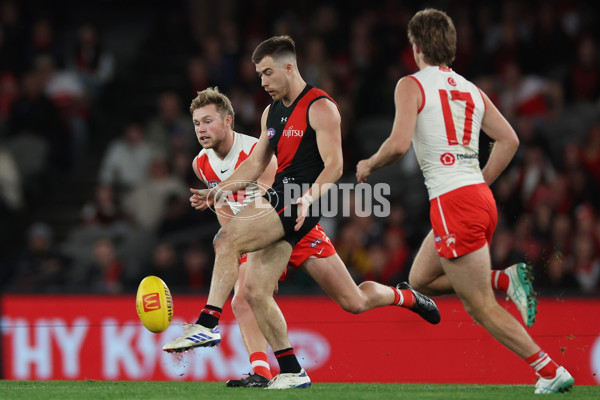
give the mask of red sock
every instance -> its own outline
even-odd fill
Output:
[[[555,377],[558,366],[546,353],[541,350],[524,360],[531,365],[530,366],[534,368],[538,375],[542,377],[547,379],[551,379]]]
[[[507,292],[510,280],[508,275],[502,270],[492,270],[491,278],[492,286],[493,290],[498,290],[503,292]]]
[[[399,289],[395,287],[389,286],[393,289],[395,297],[394,300],[393,305],[401,306],[409,309],[413,307],[416,303],[416,298],[414,294],[411,290],[405,289]]]
[[[250,360],[252,367],[254,373],[261,375],[270,380],[272,376],[268,362],[267,354],[263,352],[255,352],[250,355]]]

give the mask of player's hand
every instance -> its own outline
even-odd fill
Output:
[[[357,165],[357,170],[356,174],[357,180],[360,183],[364,183],[367,179],[372,173],[368,160],[361,160]]]
[[[191,206],[197,210],[204,211],[212,205],[213,199],[209,199],[209,194],[211,191],[211,189],[198,189],[190,188],[190,191],[192,194],[189,200],[190,200]]]
[[[302,226],[306,217],[308,214],[308,210],[310,206],[310,203],[306,201],[303,197],[300,197],[300,198],[296,200],[297,208],[297,215],[296,224],[294,228],[295,231],[298,231]]]

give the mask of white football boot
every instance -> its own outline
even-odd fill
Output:
[[[516,306],[519,311],[526,326],[530,327],[534,324],[537,311],[537,305],[536,294],[532,287],[531,267],[523,263],[518,263],[507,268],[503,271],[509,276],[509,284],[507,292],[507,296]]]
[[[309,388],[312,382],[303,368],[299,373],[281,373],[272,378],[265,389],[281,389],[304,388]]]
[[[198,324],[183,324],[185,331],[182,335],[169,343],[163,346],[163,351],[170,352],[183,352],[198,347],[210,347],[218,345],[221,341],[221,337],[218,326],[211,330],[211,329]]]
[[[574,384],[574,379],[571,375],[565,368],[561,366],[557,370],[556,375],[553,379],[548,379],[540,377],[537,382],[535,386],[535,394],[550,394],[563,393],[567,391],[571,390]]]

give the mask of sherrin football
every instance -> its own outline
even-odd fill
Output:
[[[143,279],[139,285],[136,297],[136,305],[137,313],[143,325],[150,331],[154,333],[159,333],[165,331],[170,325],[173,315],[173,303],[170,291],[164,281],[156,276],[148,276]]]

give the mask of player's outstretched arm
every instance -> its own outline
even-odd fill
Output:
[[[272,186],[276,174],[278,163],[277,165],[277,160],[274,154],[271,158],[271,160],[264,171],[257,180],[259,184],[259,188],[262,194],[267,190],[263,190]]]
[[[272,161],[273,157],[273,151],[269,145],[266,126],[266,120],[270,106],[267,106],[261,118],[261,135],[254,149],[248,158],[240,164],[230,176],[219,184],[213,190],[214,194],[218,193],[220,188],[226,188],[226,192],[236,192],[243,189],[251,183],[258,180]]]
[[[411,142],[417,119],[419,107],[423,100],[422,95],[417,83],[411,78],[406,77],[401,79],[396,86],[394,98],[395,104],[395,117],[391,134],[384,142],[376,153],[368,159],[360,161],[357,166],[357,170],[356,174],[358,182],[363,182],[374,172],[401,159],[410,148]]]
[[[488,161],[482,171],[486,184],[491,185],[508,165],[519,147],[519,140],[514,130],[509,123],[490,100],[489,97],[482,92],[486,108],[482,122],[482,129],[495,143],[489,157]]]

